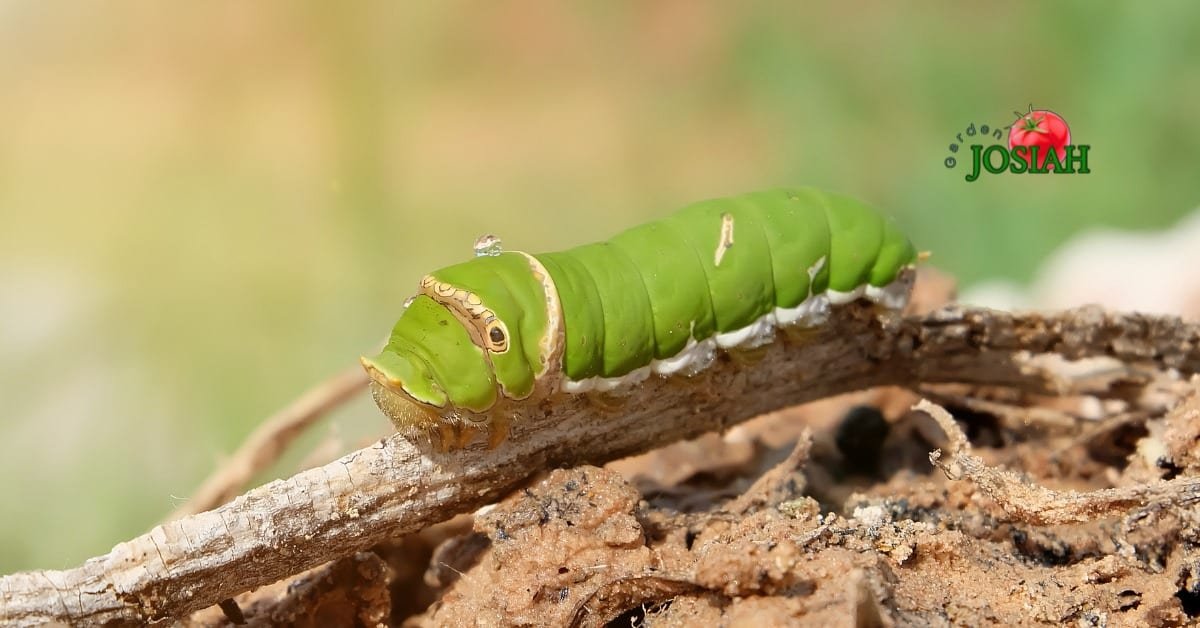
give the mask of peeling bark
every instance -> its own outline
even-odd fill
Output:
[[[599,464],[741,422],[762,413],[832,395],[882,385],[916,386],[927,383],[971,383],[1007,386],[1035,392],[1060,392],[1071,383],[1030,365],[1023,356],[1050,352],[1070,359],[1101,356],[1193,373],[1200,370],[1200,327],[1175,318],[1111,313],[1092,306],[1056,314],[1019,314],[952,307],[921,317],[876,317],[863,306],[838,308],[829,324],[799,342],[777,341],[760,361],[747,366],[725,358],[693,379],[652,379],[633,392],[620,411],[602,411],[578,397],[560,397],[527,412],[504,444],[490,452],[478,444],[467,450],[440,454],[395,435],[324,466],[261,486],[216,509],[166,523],[70,570],[24,572],[0,578],[0,624],[30,625],[47,622],[137,624],[184,615],[246,591],[493,502],[542,469],[581,464]]]

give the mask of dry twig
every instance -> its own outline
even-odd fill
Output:
[[[808,461],[813,443],[813,435],[811,429],[805,428],[801,433],[792,451],[784,460],[761,476],[743,493],[722,509],[736,515],[744,515],[761,506],[772,503],[773,494],[779,491],[781,487],[786,484],[787,479],[797,472]]]
[[[309,389],[290,404],[270,417],[251,433],[234,454],[206,479],[194,496],[174,510],[165,520],[169,522],[190,515],[212,509],[231,500],[243,491],[254,475],[269,467],[307,427],[330,411],[356,394],[365,390],[369,379],[360,365],[355,365]]]
[[[925,412],[934,418],[950,439],[951,463],[942,462],[940,450],[930,454],[930,461],[952,478],[967,478],[1002,508],[1018,520],[1036,525],[1052,525],[1077,523],[1127,514],[1131,509],[1150,506],[1186,504],[1200,501],[1200,478],[1190,476],[1138,485],[1086,492],[1053,490],[1028,482],[1015,472],[989,467],[978,457],[970,453],[971,448],[966,436],[945,409],[925,399],[913,408]]]
[[[768,411],[848,391],[883,385],[913,386],[932,382],[988,383],[1037,392],[1054,391],[1054,382],[1021,367],[1015,352],[1056,353],[1068,358],[1104,355],[1192,372],[1200,371],[1200,328],[1169,317],[1109,313],[1093,307],[1049,315],[1016,315],[987,310],[948,308],[924,317],[877,319],[863,308],[846,307],[804,344],[775,343],[755,366],[742,366],[725,359],[692,380],[651,380],[633,392],[622,412],[603,417],[583,399],[565,397],[529,411],[507,442],[492,452],[477,447],[449,454],[430,453],[395,435],[322,467],[259,487],[216,509],[163,524],[74,569],[20,573],[0,578],[0,623],[28,625],[49,621],[76,623],[120,622],[135,623],[180,616],[237,594],[493,502],[538,470],[564,465],[597,464],[725,427]]]

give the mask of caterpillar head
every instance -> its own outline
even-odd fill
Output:
[[[424,294],[413,299],[397,323],[387,344],[379,354],[361,361],[371,378],[371,392],[376,403],[402,433],[435,431],[445,422],[457,422],[473,413],[485,411],[496,403],[497,391],[493,370],[484,349],[475,343],[463,323],[444,306]]]

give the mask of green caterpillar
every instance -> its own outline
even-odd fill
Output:
[[[361,359],[371,378],[373,399],[402,432],[440,434],[446,447],[466,445],[475,429],[490,429],[492,446],[507,437],[509,421],[522,405],[562,393],[619,393],[652,376],[694,375],[711,364],[718,349],[752,350],[775,340],[776,328],[812,328],[824,323],[831,307],[863,297],[894,310],[907,303],[916,250],[890,221],[858,201],[808,188],[772,190],[693,204],[664,219],[627,230],[608,241],[554,253],[499,252],[498,242],[480,241],[475,259],[425,275],[379,356]]]

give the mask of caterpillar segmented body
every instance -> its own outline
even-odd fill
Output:
[[[557,394],[612,393],[628,389],[651,376],[693,375],[711,364],[719,350],[755,349],[775,340],[777,328],[812,328],[823,324],[831,308],[863,297],[891,310],[903,307],[909,296],[908,272],[918,257],[911,243],[891,222],[860,202],[808,188],[789,188],[695,203],[664,219],[627,230],[609,240],[555,253],[501,252],[495,239],[477,242],[478,258],[427,274],[396,325],[381,354],[361,360],[371,377],[374,400],[402,432],[439,432],[447,446],[462,445],[473,427],[491,428],[493,445],[505,437],[513,408]]]

